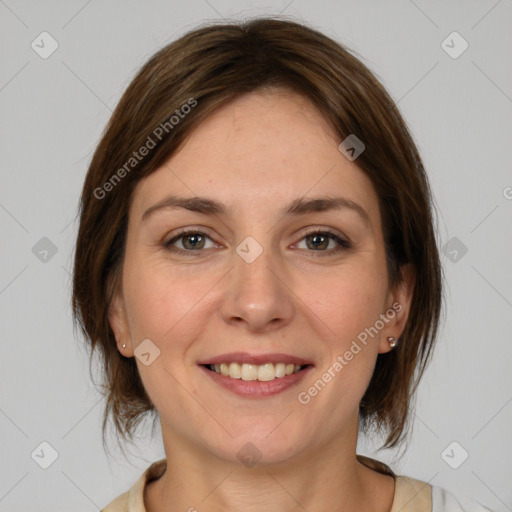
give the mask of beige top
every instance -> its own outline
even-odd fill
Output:
[[[395,493],[392,507],[390,512],[432,512],[432,501],[431,496],[432,488],[429,484],[404,476],[397,476],[384,464],[369,458],[357,455],[358,460],[368,466],[395,477]],[[122,494],[105,507],[101,512],[146,512],[144,501],[144,488],[147,483],[159,478],[165,472],[166,466],[166,458],[154,463],[143,473],[130,490]]]

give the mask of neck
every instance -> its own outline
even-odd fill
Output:
[[[379,473],[356,461],[355,442],[348,444],[341,439],[338,443],[330,443],[323,448],[318,446],[307,453],[300,454],[285,462],[248,467],[197,452],[197,447],[188,446],[186,441],[174,439],[167,444],[164,436],[164,445],[166,449],[167,469],[159,479],[147,485],[144,498],[147,512],[178,510],[193,512],[243,511],[294,512],[300,510],[311,512],[330,510],[338,512],[350,512],[364,510],[387,512],[391,509],[394,493],[394,479],[390,476]]]

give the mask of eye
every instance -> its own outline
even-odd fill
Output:
[[[327,253],[326,255],[332,254],[339,251],[351,248],[351,243],[345,240],[335,233],[327,230],[316,230],[306,234],[296,246],[300,249],[310,249],[314,252]],[[306,242],[306,247],[299,247],[304,239]],[[325,254],[317,254],[322,256]]]
[[[202,249],[208,249],[216,246],[215,242],[207,235],[205,233],[195,230],[182,230],[175,236],[164,243],[165,248],[171,251],[179,253],[189,253],[195,251],[201,252]],[[210,241],[210,245],[207,247],[207,241]]]
[[[338,234],[328,230],[319,230],[317,229],[306,234],[295,246],[300,249],[310,250],[307,252],[316,252],[315,256],[327,256],[352,247],[351,243],[341,238]],[[190,255],[200,255],[203,249],[210,249],[218,246],[208,235],[200,231],[183,229],[177,234],[162,244],[166,249],[173,252]],[[306,247],[301,247],[302,241],[306,242]]]

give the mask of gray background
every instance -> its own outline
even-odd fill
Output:
[[[112,110],[137,69],[157,49],[200,23],[216,19],[282,13],[311,24],[358,52],[391,92],[408,122],[424,158],[439,209],[439,242],[449,247],[442,259],[447,279],[447,314],[436,355],[419,390],[412,439],[402,460],[396,450],[374,453],[370,444],[361,444],[361,451],[393,463],[396,471],[472,497],[499,511],[512,510],[512,343],[512,239],[511,235],[512,191],[511,153],[512,129],[512,1],[367,1],[289,0],[273,2],[220,0],[162,1],[0,1],[0,128],[2,134],[0,208],[3,250],[0,271],[0,306],[2,339],[0,417],[1,438],[0,511],[95,511],[129,488],[150,463],[164,456],[160,438],[151,441],[146,428],[127,462],[113,444],[111,460],[102,449],[100,430],[103,402],[90,380],[86,352],[73,333],[69,304],[71,259],[76,231],[76,206],[88,163]],[[447,54],[440,43],[455,30],[469,43],[469,48],[456,59]],[[45,60],[30,45],[46,30],[60,46]],[[39,466],[51,453],[38,445],[46,440],[59,454],[48,470]],[[448,39],[453,51],[461,48],[460,41]],[[470,457],[454,470],[461,461],[464,448]]]

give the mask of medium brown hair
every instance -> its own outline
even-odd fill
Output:
[[[392,99],[367,67],[344,47],[316,30],[295,22],[277,18],[257,18],[244,23],[216,24],[198,28],[158,51],[139,71],[121,98],[95,151],[85,180],[80,203],[80,223],[74,263],[73,290],[73,314],[90,347],[90,362],[97,351],[102,363],[103,388],[106,399],[103,421],[103,441],[109,415],[122,439],[133,439],[134,429],[148,412],[156,412],[139,376],[135,360],[120,355],[108,319],[108,310],[119,281],[126,239],[129,205],[138,182],[156,170],[183,144],[194,129],[218,108],[244,94],[272,87],[288,88],[308,98],[328,121],[341,141],[353,133],[367,146],[355,163],[370,179],[378,196],[384,235],[389,286],[394,287],[402,283],[401,266],[410,262],[415,271],[415,287],[408,320],[396,350],[378,356],[372,379],[360,405],[360,419],[363,430],[374,425],[386,434],[385,446],[396,446],[404,438],[411,399],[431,354],[437,334],[442,302],[442,274],[433,221],[433,201],[423,164],[407,127]],[[148,144],[149,136],[156,145],[138,162],[130,161],[135,151]],[[169,121],[174,112],[193,102],[195,106],[175,124]],[[165,126],[162,135],[156,138],[155,129]]]

